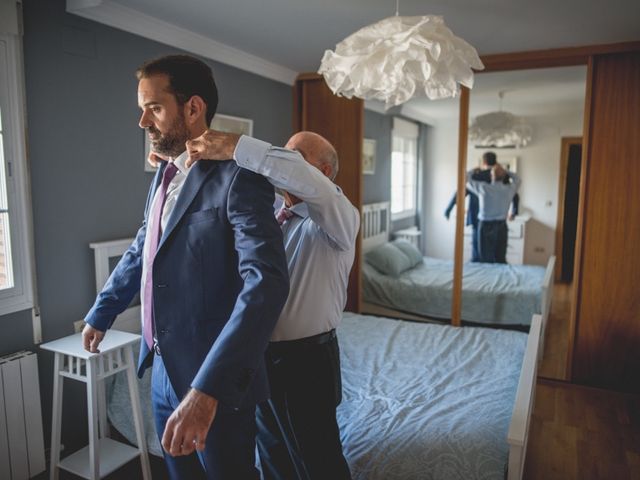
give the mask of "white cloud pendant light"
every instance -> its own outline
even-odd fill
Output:
[[[469,129],[469,138],[476,143],[476,147],[495,148],[521,148],[526,146],[532,141],[532,128],[521,118],[508,112],[499,111],[489,113],[476,117]]]
[[[454,97],[458,92],[458,84],[473,88],[473,69],[479,70],[484,68],[475,49],[462,39],[454,35],[440,16],[416,16],[404,17],[395,15],[363,28],[348,37],[337,45],[335,51],[326,50],[318,73],[323,75],[328,85],[335,94],[351,98],[373,99],[385,102],[387,108],[404,103],[414,96],[425,95],[432,99]]]
[[[502,111],[502,103],[505,91],[498,92],[500,108],[499,111],[492,112],[477,116],[469,127],[469,139],[475,143],[478,148],[519,148],[526,147],[532,140],[532,127],[526,123],[524,119],[509,112]]]

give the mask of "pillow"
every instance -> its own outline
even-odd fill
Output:
[[[395,246],[407,256],[410,260],[411,268],[415,267],[423,262],[423,256],[416,246],[410,242],[404,239],[397,239],[390,243]]]
[[[396,277],[401,273],[411,267],[411,260],[399,249],[394,245],[390,243],[386,243],[366,253],[365,258],[368,263],[381,273],[390,276]]]

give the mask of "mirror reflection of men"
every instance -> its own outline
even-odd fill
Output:
[[[472,229],[471,242],[472,249],[471,262],[480,262],[481,260],[479,245],[478,229],[479,223],[478,215],[479,211],[479,200],[477,196],[467,188],[464,194],[469,198],[465,221],[466,225],[471,225]],[[484,153],[482,157],[482,161],[480,169],[474,170],[473,179],[489,183],[491,182],[491,168],[497,164],[497,157],[495,153],[490,151]],[[519,195],[516,193],[513,198],[510,212],[508,218],[512,220],[518,215],[519,207]],[[452,210],[456,204],[457,198],[456,192],[454,193],[445,211],[445,216],[448,221]]]
[[[521,184],[520,177],[514,173],[504,169],[501,165],[496,163],[490,170],[491,179],[490,183],[474,179],[475,170],[467,171],[467,189],[478,197],[479,201],[478,222],[478,242],[480,258],[480,262],[489,263],[506,263],[506,254],[508,235],[507,219],[509,207]]]
[[[187,145],[192,160],[234,158],[239,166],[265,176],[274,186],[284,191],[284,203],[276,215],[283,231],[291,284],[291,292],[274,331],[266,355],[271,398],[258,406],[258,447],[264,479],[295,479],[344,480],[352,478],[343,454],[335,412],[342,395],[339,351],[335,328],[339,324],[346,301],[349,275],[354,259],[356,238],[359,227],[359,213],[333,181],[338,171],[338,156],[332,145],[321,136],[311,132],[301,132],[293,135],[283,150],[249,137],[210,131]]]
[[[280,228],[273,217],[274,188],[263,177],[238,167],[234,162],[201,162],[189,168],[186,164],[185,142],[205,132],[217,108],[217,91],[210,67],[191,56],[173,55],[146,62],[138,71],[138,102],[143,114],[138,125],[147,130],[154,151],[169,159],[160,166],[150,189],[143,223],[128,251],[124,254],[86,317],[83,338],[85,349],[95,353],[106,331],[137,293],[141,292],[143,335],[139,363],[139,375],[152,364],[152,402],[157,431],[163,448],[166,463],[171,479],[258,479],[255,463],[255,406],[269,396],[263,355],[288,293],[288,275]]]

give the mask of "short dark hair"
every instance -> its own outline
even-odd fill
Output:
[[[497,162],[497,157],[495,153],[490,151],[484,153],[482,157],[485,164],[486,163],[488,166],[493,167]]]
[[[174,95],[179,105],[183,105],[194,95],[200,96],[207,106],[206,115],[207,127],[211,122],[216,112],[218,101],[218,93],[211,69],[208,65],[198,59],[188,55],[169,55],[145,62],[135,73],[138,80],[161,74],[168,75],[170,93]]]

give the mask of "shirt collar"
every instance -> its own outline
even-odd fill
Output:
[[[301,202],[289,208],[290,211],[303,218],[305,218],[309,216],[308,206],[305,202]]]
[[[180,173],[184,174],[186,176],[190,170],[191,168],[192,167],[187,168],[186,165],[186,161],[188,157],[188,154],[186,150],[184,152],[177,157],[173,159],[173,163]]]

